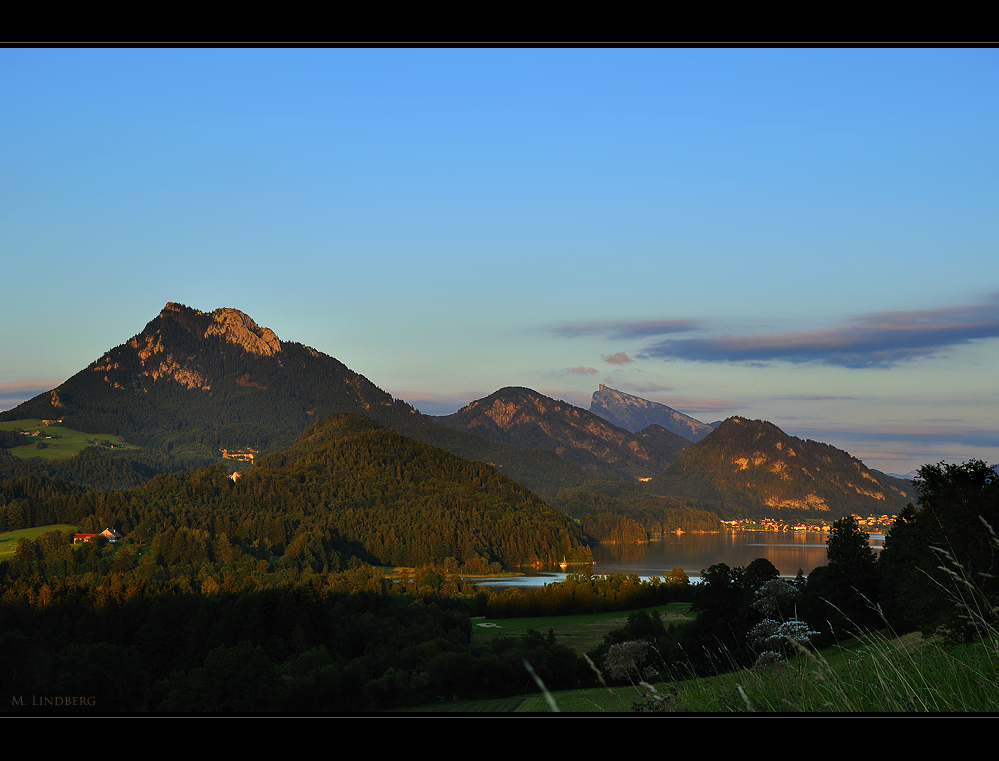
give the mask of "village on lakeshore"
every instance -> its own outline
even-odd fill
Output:
[[[741,531],[805,532],[829,533],[832,527],[832,522],[817,519],[791,522],[776,518],[725,520],[720,521],[730,530]],[[870,534],[884,534],[888,532],[896,519],[897,515],[863,516],[854,514],[853,517],[861,528]]]

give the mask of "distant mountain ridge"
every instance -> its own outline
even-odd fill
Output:
[[[711,426],[682,413],[666,405],[648,400],[610,388],[601,383],[598,390],[592,394],[590,411],[602,417],[615,425],[637,433],[652,424],[659,425],[671,432],[694,442],[700,441],[713,430]]]
[[[658,425],[638,434],[619,427],[599,416],[563,401],[553,399],[528,388],[508,387],[475,401],[453,414],[435,418],[441,425],[471,433],[494,442],[556,452],[562,459],[583,467],[592,477],[633,479],[649,478],[662,471],[690,442]]]

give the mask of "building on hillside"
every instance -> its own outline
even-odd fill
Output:
[[[255,455],[258,451],[248,447],[244,447],[238,450],[230,451],[225,448],[220,449],[223,459],[232,459],[247,462],[253,462]]]

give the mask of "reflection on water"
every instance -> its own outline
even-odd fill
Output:
[[[669,535],[645,544],[598,545],[591,548],[594,559],[593,573],[636,573],[642,576],[660,575],[679,566],[691,577],[699,576],[701,571],[716,563],[724,563],[732,567],[744,567],[758,557],[766,558],[779,570],[782,576],[793,577],[800,568],[806,576],[813,569],[826,563],[826,534],[809,532],[763,532],[744,531],[713,534],[695,534]],[[883,545],[883,536],[870,542],[877,550]]]
[[[764,532],[743,531],[714,534],[697,534],[667,535],[661,539],[641,544],[604,544],[591,547],[594,560],[592,574],[633,573],[645,578],[663,575],[675,568],[682,568],[692,581],[698,580],[702,571],[717,563],[724,563],[732,567],[744,567],[759,557],[767,558],[785,577],[794,577],[800,568],[806,576],[815,568],[826,564],[826,534],[814,532]],[[565,573],[542,572],[521,577],[498,579],[484,583],[501,587],[516,586],[538,586],[565,579]],[[871,544],[877,551],[883,547],[884,535],[871,535]],[[582,567],[574,572],[588,570]]]
[[[542,586],[555,582],[564,581],[568,574],[557,572],[548,572],[538,573],[528,572],[521,576],[496,578],[479,580],[475,580],[475,583],[481,586],[485,586],[505,588],[509,587]],[[581,566],[576,572],[589,571],[586,567]]]

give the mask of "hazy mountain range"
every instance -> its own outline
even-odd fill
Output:
[[[498,443],[515,445],[527,448],[553,451],[567,461],[580,466],[595,477],[649,478],[662,471],[682,451],[690,445],[690,441],[659,426],[648,426],[638,434],[613,424],[601,417],[563,401],[554,400],[528,388],[504,388],[485,398],[474,401],[454,414],[435,418],[438,422],[450,428],[467,432]]]
[[[30,418],[61,419],[66,426],[87,432],[120,434],[128,441],[177,457],[221,458],[221,449],[253,451],[257,456],[289,447],[306,427],[336,412],[366,416],[406,436],[465,458],[489,463],[546,498],[597,481],[647,482],[651,493],[715,505],[720,514],[823,514],[896,512],[914,497],[910,483],[868,469],[858,460],[833,447],[788,436],[770,423],[733,417],[715,428],[666,406],[600,385],[587,411],[526,388],[504,388],[447,416],[427,417],[328,355],[298,343],[285,341],[238,310],[227,308],[207,313],[170,302],[140,333],[109,351],[56,388],[1,414],[0,421]]]

